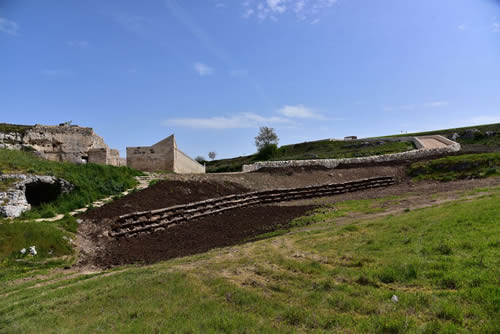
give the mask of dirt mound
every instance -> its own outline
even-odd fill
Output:
[[[288,225],[292,219],[304,215],[316,206],[261,206],[259,207],[251,207],[227,212],[222,214],[211,216],[170,227],[167,230],[129,239],[123,238],[111,241],[104,247],[102,252],[95,258],[96,266],[105,267],[134,263],[149,263],[205,252],[213,248],[233,245],[244,241],[251,240],[260,234],[273,231]]]
[[[198,201],[240,193],[248,192],[249,190],[238,184],[226,181],[222,182],[210,181],[190,181],[164,180],[144,190],[132,193],[120,199],[114,201],[101,207],[89,211],[80,217],[86,219],[98,220],[106,218],[110,218],[137,211],[146,211],[158,209],[181,204],[185,204]]]

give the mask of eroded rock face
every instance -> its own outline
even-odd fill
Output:
[[[18,217],[24,212],[30,210],[32,205],[38,205],[44,202],[49,202],[56,199],[61,194],[68,193],[75,189],[73,185],[65,180],[57,178],[53,176],[43,176],[19,174],[9,174],[5,175],[0,175],[0,180],[11,179],[18,179],[6,192],[0,192],[0,216],[9,217]]]

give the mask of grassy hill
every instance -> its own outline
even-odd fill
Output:
[[[311,159],[344,158],[359,157],[392,153],[402,152],[414,149],[413,143],[407,142],[369,141],[358,140],[354,141],[339,141],[322,140],[318,141],[308,142],[282,146],[278,148],[277,153],[269,160],[296,160]],[[244,164],[250,164],[259,161],[263,161],[258,158],[257,154],[238,157],[237,158],[216,160],[207,162],[207,172],[230,172],[241,171]]]
[[[399,135],[396,135],[392,137],[405,136],[417,136],[434,135],[438,134],[446,137],[451,138],[453,134],[458,134],[457,142],[460,143],[464,152],[471,151],[491,151],[500,152],[500,123],[493,124],[447,129],[424,132]],[[487,132],[493,132],[493,134],[488,135]]]
[[[92,164],[79,165],[66,162],[55,162],[42,159],[29,152],[25,152],[5,149],[0,149],[0,173],[4,174],[15,173],[26,173],[38,175],[50,175],[65,179],[77,187],[69,194],[60,196],[56,201],[36,207],[24,214],[24,218],[45,218],[53,216],[57,213],[66,213],[78,208],[83,207],[101,198],[120,193],[136,185],[135,176],[140,175],[141,173],[126,167],[120,167]],[[6,189],[7,185],[0,185],[1,187]]]
[[[61,279],[60,274],[52,279],[44,276],[37,280],[20,280],[0,285],[0,333],[94,333],[98,332],[155,333],[332,333],[498,333],[500,329],[500,224],[500,193],[497,188],[479,198],[457,201],[428,208],[389,214],[384,217],[337,221],[343,214],[355,212],[383,212],[394,198],[345,202],[322,210],[307,219],[314,224],[287,234],[254,242],[144,267],[121,267],[112,271]]]
[[[324,140],[281,146],[278,150],[277,154],[270,160],[291,160],[339,158],[361,157],[366,156],[402,152],[414,148],[412,143],[405,143],[383,142],[383,137],[381,137],[381,143],[373,142],[366,144],[364,140],[348,141],[336,141]],[[438,130],[426,132],[388,136],[387,137],[422,136],[439,134],[450,138],[456,132],[459,136],[457,140],[462,146],[462,151],[466,153],[483,152],[500,152],[500,123],[495,124]],[[258,161],[263,161],[258,159],[257,154],[237,157],[236,158],[216,160],[207,162],[207,172],[217,173],[218,172],[230,172],[241,171],[243,164],[251,164]],[[494,134],[487,135],[487,131],[492,131]]]
[[[28,130],[32,128],[33,128],[33,126],[27,125],[18,125],[14,124],[0,123],[0,133],[19,133],[23,134],[24,133]]]

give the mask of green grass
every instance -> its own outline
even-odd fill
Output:
[[[73,259],[73,250],[69,240],[74,237],[77,229],[77,224],[75,218],[68,215],[61,220],[54,222],[10,222],[6,221],[0,224],[0,282],[9,280],[25,276],[29,273],[41,273],[49,269],[66,266],[72,263]],[[21,254],[20,250],[24,248],[27,250],[31,246],[35,246],[38,254],[35,257],[28,254]]]
[[[422,180],[427,179],[443,181],[450,181],[458,179],[473,178],[479,178],[491,176],[500,176],[500,153],[485,153],[483,154],[473,154],[467,155],[451,156],[424,162],[413,163],[407,171],[408,175],[418,180]]]
[[[144,267],[129,268],[109,276],[85,276],[64,282],[56,282],[27,290],[9,286],[10,295],[0,298],[0,333],[73,333],[141,332],[148,333],[291,333],[299,332],[332,333],[499,333],[500,327],[500,197],[497,192],[493,197],[454,202],[435,207],[411,211],[376,219],[363,220],[344,225],[323,217],[328,211],[319,212],[317,222],[303,230],[256,242]],[[377,207],[375,202],[353,203],[346,206],[364,210]],[[392,295],[398,296],[398,304],[391,301]]]
[[[141,173],[126,167],[120,167],[92,164],[79,165],[71,163],[50,161],[41,159],[28,152],[0,149],[0,173],[27,173],[39,175],[51,175],[62,178],[76,186],[75,190],[68,194],[60,196],[57,200],[49,204],[43,204],[39,207],[34,208],[24,214],[23,218],[46,218],[51,217],[58,213],[67,213],[75,209],[83,207],[101,198],[117,194],[135,186],[136,184],[135,176],[140,175]]]
[[[384,143],[357,141],[339,141],[319,140],[321,141],[308,142],[291,145],[285,145],[280,147],[275,155],[269,160],[292,160],[317,159],[349,158],[402,152],[414,149],[413,143],[405,142],[382,142]],[[260,161],[257,154],[245,156],[230,159],[225,159],[210,161],[207,162],[207,172],[228,172],[241,171],[243,165]]]
[[[3,133],[18,133],[23,134],[28,130],[32,128],[33,128],[33,126],[27,125],[19,125],[3,123],[0,123],[0,132]]]
[[[500,122],[495,124],[481,125],[475,126],[437,130],[425,132],[406,134],[390,136],[393,137],[410,136],[441,135],[449,137],[455,133],[457,133],[461,136],[456,140],[464,147],[462,148],[467,148],[468,146],[481,145],[496,147],[494,146],[500,147]],[[466,138],[464,137],[466,130],[470,130],[472,129],[476,129],[480,131],[471,138]],[[493,136],[488,137],[485,133],[487,131],[494,131],[496,134]]]

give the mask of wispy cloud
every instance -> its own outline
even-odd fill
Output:
[[[225,3],[219,2],[215,4],[215,7],[218,8],[224,8],[226,7]]]
[[[314,24],[320,22],[311,17],[318,15],[323,9],[331,7],[338,1],[336,0],[247,0],[241,3],[244,8],[243,18],[248,18],[254,15],[260,20],[270,19],[276,21],[281,14],[292,13],[301,21],[312,18],[310,22]]]
[[[275,116],[267,117],[252,113],[241,113],[236,115],[228,116],[201,118],[183,118],[171,119],[164,122],[164,126],[175,126],[202,129],[226,129],[249,128],[257,127],[262,125],[281,124],[290,125],[294,123],[290,120],[285,118]]]
[[[456,28],[461,31],[462,31],[466,30],[466,26],[462,24],[463,25],[460,25]]]
[[[438,101],[433,101],[425,103],[415,104],[411,104],[392,106],[385,106],[384,105],[383,110],[388,112],[395,111],[407,111],[414,110],[420,108],[436,108],[443,107],[449,105],[449,101],[440,100],[436,100]]]
[[[12,36],[17,35],[19,29],[19,25],[15,22],[7,19],[5,18],[0,17],[0,32],[2,32]]]
[[[213,68],[207,65],[200,62],[197,62],[193,64],[193,66],[194,70],[201,76],[205,76],[212,75],[215,71]]]
[[[130,15],[124,14],[120,14],[118,15],[114,15],[113,17],[114,21],[126,29],[132,32],[139,33],[144,32],[145,28],[149,21],[149,20],[142,16]]]
[[[492,24],[492,31],[496,33],[500,33],[500,23],[496,22]]]
[[[427,107],[441,107],[446,106],[450,103],[447,101],[431,101],[433,102],[425,103],[424,106]]]
[[[278,110],[278,113],[287,117],[294,118],[300,118],[307,119],[305,118],[314,119],[326,119],[322,115],[303,105],[297,105],[293,106],[289,105],[285,105],[285,106]]]
[[[64,76],[72,74],[72,72],[68,70],[62,69],[45,69],[41,71],[41,74],[45,76],[52,77],[60,76]]]
[[[89,42],[84,40],[79,40],[81,41],[68,41],[67,44],[68,46],[78,48],[87,48],[89,46]]]

